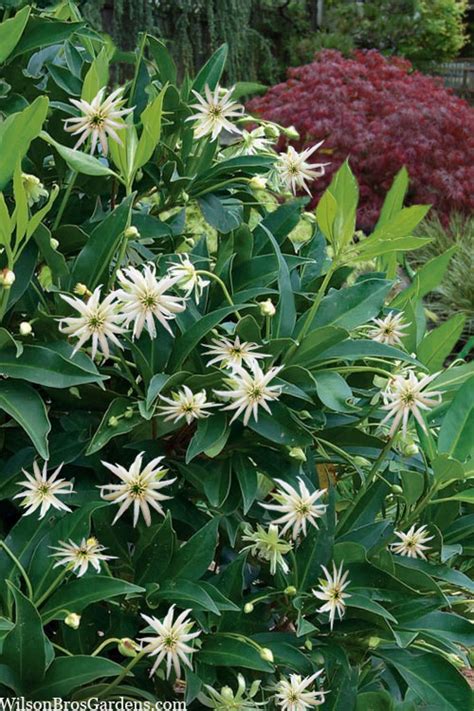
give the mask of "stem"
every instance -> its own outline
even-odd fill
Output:
[[[333,262],[326,273],[317,293],[314,301],[308,313],[302,328],[298,336],[298,341],[290,347],[286,355],[287,362],[292,357],[299,346],[303,341],[313,321],[314,317],[325,294],[326,289],[336,268],[336,263]]]
[[[112,644],[118,644],[122,641],[121,640],[120,638],[108,638],[101,643],[91,654],[92,657],[96,656],[105,648],[109,645]]]
[[[383,448],[380,453],[367,476],[365,481],[359,490],[353,501],[353,505],[348,510],[345,515],[340,520],[337,528],[340,532],[344,527],[346,521],[372,484],[376,476],[381,465],[385,459],[392,446],[394,440],[398,431],[398,426]]]
[[[197,270],[196,273],[198,275],[208,276],[219,284],[223,292],[226,299],[231,306],[235,306],[231,296],[224,282],[216,275],[212,272],[205,270]],[[236,314],[239,321],[242,317],[236,309]]]
[[[69,651],[61,646],[53,642],[52,645],[55,649],[57,649],[67,656],[74,656],[74,654]]]
[[[65,567],[60,574],[53,582],[48,588],[45,592],[35,603],[38,608],[49,596],[58,586],[62,581],[68,571],[67,567]]]
[[[146,652],[143,649],[138,655],[131,660],[131,661],[115,679],[100,692],[97,694],[97,698],[103,698],[107,694],[114,690],[128,674],[138,662],[142,659]]]
[[[0,548],[3,548],[7,554],[11,559],[17,567],[21,574],[25,582],[28,592],[28,597],[31,601],[33,598],[33,590],[31,582],[27,574],[25,569],[18,559],[10,549],[5,543],[4,541],[0,541]]]
[[[65,191],[55,219],[52,228],[53,233],[58,227],[70,196],[78,175],[77,171],[72,171],[70,175],[69,181],[67,187]]]
[[[125,359],[120,349],[119,352],[119,357],[122,365],[129,379],[130,383],[132,387],[139,397],[143,395],[134,377],[132,372]]]

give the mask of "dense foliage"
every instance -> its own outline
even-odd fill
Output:
[[[472,485],[474,368],[461,361],[442,367],[465,324],[461,315],[428,332],[422,298],[437,286],[449,266],[452,250],[429,261],[404,288],[395,275],[405,253],[427,245],[427,238],[412,235],[429,207],[403,207],[409,179],[402,169],[388,192],[378,224],[367,238],[355,232],[359,188],[348,163],[343,163],[313,213],[304,213],[305,199],[284,196],[320,180],[326,166],[316,162],[316,148],[279,154],[273,148],[282,128],[266,121],[253,130],[236,93],[218,86],[228,50],[221,46],[192,81],[176,82],[176,66],[162,43],[145,34],[134,57],[132,78],[114,89],[108,80],[119,58],[107,38],[90,30],[70,1],[48,15],[26,6],[0,24],[2,87],[0,135],[0,414],[1,420],[0,697],[33,700],[186,700],[190,709],[367,709],[458,711],[472,707],[472,693],[459,669],[467,666],[474,639],[472,624],[474,501]],[[368,267],[359,277],[353,266]]]
[[[412,71],[409,63],[400,59],[387,59],[377,52],[357,52],[349,59],[333,50],[319,53],[314,62],[288,71],[288,80],[271,88],[266,94],[251,101],[248,107],[260,116],[276,121],[286,126],[294,125],[302,138],[297,145],[306,146],[324,140],[324,151],[331,161],[327,179],[313,184],[314,196],[321,195],[331,175],[348,155],[361,187],[359,223],[363,228],[370,228],[374,223],[384,196],[394,176],[405,165],[410,173],[410,201],[432,204],[439,215],[446,217],[454,210],[468,215],[474,209],[474,113],[467,103],[455,97],[434,79]]]

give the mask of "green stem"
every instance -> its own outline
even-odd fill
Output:
[[[27,574],[25,569],[18,559],[6,544],[4,541],[0,541],[0,548],[3,548],[7,554],[11,559],[14,563],[20,572],[25,582],[28,592],[28,597],[31,601],[33,598],[33,590],[31,582]]]
[[[216,275],[212,272],[205,270],[197,270],[196,273],[197,275],[201,275],[209,277],[219,284],[221,288],[226,299],[231,306],[235,306],[231,296],[224,282]],[[236,309],[236,314],[239,321],[242,317]]]
[[[92,657],[96,656],[104,649],[111,644],[120,644],[122,639],[118,638],[108,638],[101,643],[91,654]]]
[[[326,273],[317,293],[314,301],[307,315],[300,333],[299,333],[297,342],[290,347],[286,355],[286,361],[288,362],[304,339],[308,332],[321,302],[325,294],[328,285],[336,268],[336,264],[334,261]]]
[[[58,586],[62,581],[66,575],[68,571],[67,567],[65,567],[60,574],[53,582],[48,588],[45,592],[36,602],[36,607],[39,607],[50,595]]]
[[[134,667],[143,657],[146,653],[143,649],[137,656],[133,658],[129,664],[123,670],[117,677],[100,692],[97,694],[97,698],[102,698],[107,695],[112,691],[117,688],[122,681]]]
[[[380,468],[392,446],[395,437],[398,431],[398,426],[397,428],[391,437],[390,437],[377,458],[367,476],[365,481],[359,490],[353,501],[352,506],[347,511],[345,515],[340,520],[337,528],[339,531],[343,529],[347,520],[355,508],[366,493],[369,488],[372,484]]]
[[[70,175],[69,181],[60,204],[58,211],[52,227],[53,233],[58,227],[60,222],[74,186],[78,175],[77,171],[72,171]]]
[[[125,359],[120,349],[118,352],[121,363],[129,379],[130,384],[138,396],[141,398],[143,394],[134,377],[132,372]]]
[[[52,645],[54,648],[60,651],[64,654],[68,656],[74,656],[74,654],[56,643],[53,642]]]

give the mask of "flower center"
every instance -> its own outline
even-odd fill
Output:
[[[209,113],[210,117],[216,120],[220,119],[222,115],[222,109],[220,105],[216,104],[209,106]]]
[[[247,395],[249,400],[254,402],[257,401],[261,400],[263,393],[263,389],[261,386],[257,385],[253,385],[248,388]]]
[[[146,493],[147,487],[145,483],[139,478],[137,478],[130,483],[129,488],[129,493],[132,499],[142,499]]]
[[[147,292],[140,299],[141,303],[145,310],[152,309],[156,308],[158,301],[157,297],[153,294],[149,292]]]
[[[48,484],[43,484],[38,487],[38,493],[42,496],[44,497],[48,495],[50,491],[50,488]]]
[[[177,635],[175,633],[171,632],[164,638],[164,645],[168,651],[174,651],[177,645],[178,641]]]
[[[91,332],[100,332],[103,327],[105,322],[105,318],[97,313],[90,316],[88,322],[88,327]]]
[[[98,113],[91,116],[89,122],[92,127],[97,128],[102,128],[104,124],[105,120],[105,118],[102,114]]]

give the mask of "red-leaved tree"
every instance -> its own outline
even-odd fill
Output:
[[[432,204],[443,220],[453,211],[471,214],[474,209],[474,110],[464,101],[442,86],[441,81],[414,71],[408,61],[398,58],[386,58],[376,51],[357,51],[352,58],[346,58],[336,51],[328,50],[318,53],[311,64],[289,69],[287,81],[270,88],[266,94],[251,101],[248,106],[250,111],[285,126],[295,125],[302,139],[294,148],[301,149],[324,139],[322,160],[331,160],[331,165],[326,176],[312,184],[314,200],[324,191],[332,174],[347,157],[360,183],[361,195],[359,226],[368,229],[375,221],[383,198],[398,170],[405,165],[410,175],[410,198],[411,202]]]

